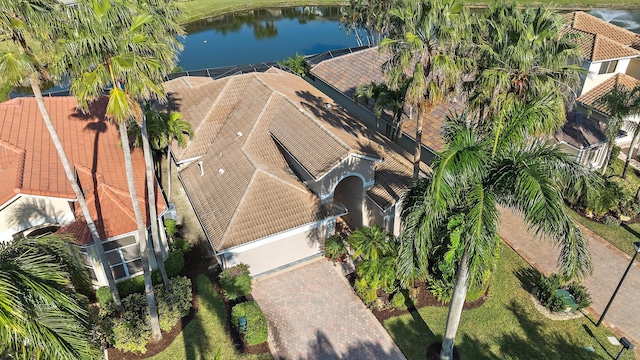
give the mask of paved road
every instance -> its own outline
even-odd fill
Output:
[[[600,317],[632,257],[625,254],[588,229],[582,228],[589,240],[589,247],[592,257],[593,274],[584,280],[583,284],[589,289],[593,302],[592,306],[588,309],[596,320]],[[558,249],[553,247],[550,241],[536,240],[526,230],[521,217],[508,210],[503,210],[501,226],[499,232],[503,239],[526,260],[540,271],[546,274],[556,272],[557,268]],[[637,261],[632,267],[608,312],[603,323],[611,328],[616,334],[625,336],[640,348],[640,312],[638,306],[640,295],[640,268]]]
[[[330,360],[335,359],[363,360],[376,359],[405,359],[402,353],[378,321],[353,292],[346,280],[332,264],[323,258],[318,258],[312,261],[269,277],[258,279],[253,285],[252,295],[264,312],[269,324],[269,344],[275,358],[291,360],[306,359]]]

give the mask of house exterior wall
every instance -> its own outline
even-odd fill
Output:
[[[0,210],[0,242],[13,240],[14,235],[23,231],[45,224],[65,225],[75,221],[75,218],[70,204],[70,200],[66,199],[22,195],[12,202]]]
[[[640,58],[635,58],[630,60],[629,64],[626,71],[626,74],[637,79],[640,79]]]
[[[293,229],[221,252],[217,254],[218,262],[225,268],[242,263],[249,265],[249,270],[252,277],[257,277],[266,275],[310,258],[321,255],[322,241],[335,230],[335,217],[327,220],[318,222],[305,226]]]
[[[312,182],[306,183],[312,191],[318,195],[323,202],[332,200],[334,190],[341,180],[349,176],[356,176],[360,177],[363,183],[363,187],[366,189],[373,185],[375,174],[375,162],[371,160],[362,158],[354,155],[350,155],[335,166],[322,177]]]

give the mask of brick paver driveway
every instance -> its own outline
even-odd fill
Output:
[[[323,258],[319,258],[303,265],[263,279],[259,279],[254,283],[252,294],[263,310],[269,322],[270,345],[276,359],[296,360],[301,359],[401,359],[405,358],[384,329],[353,292],[344,278],[331,263]]]

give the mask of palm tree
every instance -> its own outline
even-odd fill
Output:
[[[376,84],[374,81],[369,84],[358,85],[353,99],[357,102],[360,97],[364,99],[366,105],[368,105],[369,100],[373,100],[374,109],[374,113],[376,117],[376,123],[381,116],[383,109],[389,107],[393,115],[393,125],[395,129],[393,133],[388,135],[397,143],[400,139],[402,134],[403,115],[406,98],[407,88],[410,78],[402,82],[398,88],[394,90],[389,88],[385,83]]]
[[[364,226],[353,232],[346,241],[354,251],[353,257],[357,258],[361,256],[366,260],[377,260],[379,257],[390,254],[394,242],[393,235],[388,232],[377,225],[372,227]]]
[[[637,86],[632,89],[627,89],[624,85],[616,84],[612,89],[597,100],[592,107],[600,107],[609,114],[606,125],[605,132],[607,143],[607,153],[610,154],[615,143],[615,139],[621,128],[625,123],[634,130],[631,143],[629,147],[625,164],[621,177],[625,179],[635,143],[640,132],[640,126],[636,123],[632,121],[625,121],[625,118],[632,115],[640,115],[640,86]],[[603,165],[602,176],[606,171],[608,162]]]
[[[540,122],[526,125],[535,127],[528,130],[532,134],[554,133],[565,121],[565,100],[579,82],[579,76],[587,73],[579,64],[581,59],[576,34],[570,33],[564,30],[564,20],[561,15],[543,6],[536,8],[522,8],[512,1],[498,1],[489,6],[472,24],[474,45],[473,54],[477,68],[474,80],[469,83],[469,102],[472,108],[478,112],[480,126],[495,128],[496,142],[506,124],[503,116],[509,108],[519,103],[531,102],[535,99],[546,98],[545,104],[536,110],[545,113]]]
[[[483,274],[492,264],[498,240],[499,206],[513,209],[523,215],[529,229],[554,240],[561,248],[558,264],[561,272],[567,277],[579,277],[591,272],[590,257],[584,236],[564,210],[563,191],[584,192],[594,180],[594,174],[578,164],[569,160],[565,154],[542,139],[529,138],[519,142],[502,139],[494,152],[494,132],[482,132],[473,119],[465,115],[446,119],[444,137],[448,146],[433,164],[433,173],[416,184],[408,193],[402,215],[404,222],[398,266],[399,272],[406,278],[425,272],[429,250],[437,246],[439,229],[445,228],[452,218],[462,216],[461,238],[463,249],[458,268],[442,346],[441,359],[451,359],[454,342],[468,286],[481,284]],[[526,109],[519,107],[506,114],[507,121]]]
[[[61,238],[51,236],[37,239],[20,239],[0,248],[0,326],[0,353],[3,357],[33,359],[96,359],[99,355],[99,351],[91,342],[87,311],[81,304],[79,297],[74,291],[70,272],[84,274],[84,282],[89,281],[74,245]]]
[[[380,49],[390,51],[391,57],[385,65],[390,87],[396,89],[409,77],[411,79],[407,86],[406,101],[416,109],[416,133],[414,157],[414,180],[419,177],[423,119],[420,114],[430,112],[433,108],[452,94],[468,65],[464,58],[458,55],[465,32],[466,13],[461,2],[454,0],[405,0],[400,7],[391,11],[391,26],[388,37],[381,42]]]
[[[39,110],[62,164],[66,176],[73,190],[92,237],[98,258],[101,264],[117,310],[122,311],[122,302],[110,267],[106,257],[100,236],[85,200],[84,194],[77,181],[75,175],[47,109],[40,88],[40,84],[51,76],[42,62],[34,52],[30,43],[37,41],[37,46],[41,48],[43,53],[51,50],[51,46],[61,34],[53,25],[68,14],[60,10],[61,4],[57,1],[23,1],[1,0],[0,5],[0,32],[7,34],[18,47],[20,54],[14,54],[10,52],[4,53],[0,59],[0,71],[5,81],[14,85],[25,85],[31,87]],[[42,27],[48,26],[47,30],[43,31]]]
[[[152,342],[162,338],[149,266],[145,220],[141,211],[132,168],[130,144],[126,127],[133,118],[146,127],[142,108],[139,102],[154,99],[165,99],[161,85],[165,75],[175,66],[178,51],[181,46],[176,37],[184,33],[176,21],[178,13],[175,2],[154,0],[142,2],[124,0],[120,2],[80,2],[78,8],[82,15],[74,25],[74,38],[69,40],[76,53],[62,61],[70,70],[72,77],[71,92],[77,97],[82,108],[87,109],[89,102],[101,96],[104,90],[110,88],[106,115],[118,124],[124,156],[128,185],[138,228],[138,238],[144,275],[145,291],[151,317]],[[153,164],[145,160],[148,174]],[[154,193],[149,193],[149,203],[154,202]],[[155,221],[151,208],[149,215],[151,222]],[[143,128],[143,137],[147,134]]]

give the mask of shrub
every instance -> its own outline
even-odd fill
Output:
[[[406,300],[404,295],[400,292],[397,292],[393,297],[391,301],[391,303],[395,308],[399,309],[403,309],[403,310],[407,308],[405,300]]]
[[[219,281],[225,296],[230,300],[234,300],[248,295],[251,293],[252,287],[251,278],[249,274],[248,265],[244,264],[239,264],[239,265],[228,268],[222,271],[219,277]]]
[[[173,238],[175,235],[177,230],[176,221],[172,219],[164,219],[164,224],[167,235],[169,238]]]
[[[145,353],[147,344],[151,335],[150,318],[147,306],[146,297],[142,294],[132,294],[123,299],[124,312],[118,317],[111,316],[110,330],[110,334],[109,338],[112,345],[116,348],[124,352]]]
[[[168,277],[175,277],[179,275],[182,271],[185,265],[184,254],[183,250],[174,249],[169,255],[164,264]]]
[[[173,250],[180,250],[184,253],[187,253],[190,249],[190,245],[188,241],[182,238],[175,238],[175,239],[172,245]]]
[[[362,278],[359,278],[355,281],[354,286],[356,293],[363,301],[368,307],[373,304],[377,298],[377,287],[372,285],[368,283],[366,279]]]
[[[261,309],[255,301],[250,301],[235,305],[232,309],[232,322],[234,326],[238,327],[239,318],[246,317],[247,323],[246,328],[243,332],[246,341],[249,346],[261,344],[267,341],[268,337],[268,327],[266,319]]]
[[[607,215],[606,215],[603,222],[605,225],[612,226],[616,226],[620,225],[620,221],[614,217]]]
[[[124,298],[132,294],[143,293],[144,291],[144,275],[139,275],[117,283],[117,287],[121,297]]]
[[[113,298],[109,286],[104,286],[99,288],[98,288],[96,292],[96,297],[101,307],[105,307],[108,303],[113,302]]]
[[[170,331],[178,322],[181,318],[189,314],[192,304],[192,287],[191,280],[186,277],[174,277],[169,280],[171,289],[171,293],[167,292],[163,287],[158,289],[156,298],[158,307],[160,326],[163,331]]]
[[[568,290],[574,298],[578,305],[576,310],[580,310],[591,305],[592,301],[590,295],[587,290],[586,287],[580,284],[574,282],[569,285]]]
[[[339,260],[342,256],[346,254],[346,248],[342,239],[339,235],[333,235],[326,239],[324,244],[324,248],[323,252],[324,256],[333,261]]]
[[[453,291],[453,284],[446,282],[441,279],[430,279],[428,283],[428,289],[437,300],[442,303],[446,303],[450,301],[452,297]]]
[[[564,310],[565,308],[565,304],[563,299],[559,296],[554,293],[547,300],[546,304],[543,305],[549,310],[553,312],[559,312]]]

